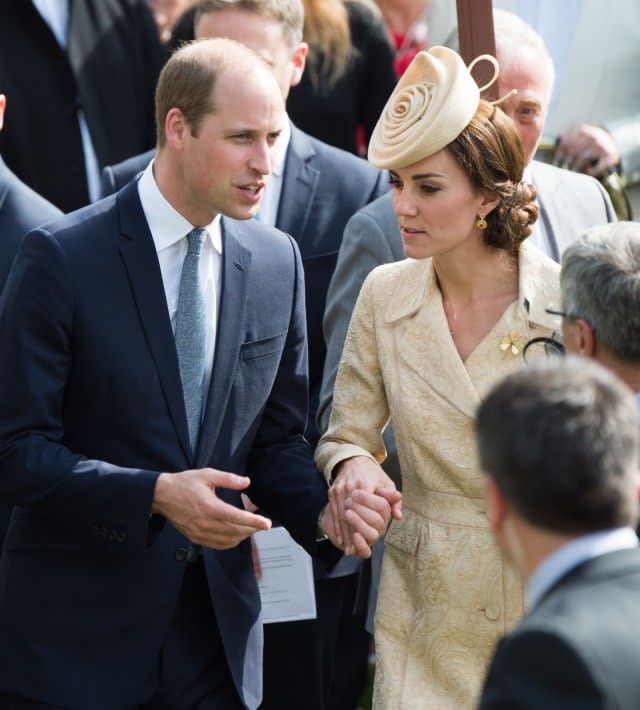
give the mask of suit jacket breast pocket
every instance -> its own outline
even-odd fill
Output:
[[[265,358],[282,352],[288,331],[283,331],[282,333],[266,338],[243,343],[241,347],[241,359],[246,362],[252,360],[256,360],[260,358]]]

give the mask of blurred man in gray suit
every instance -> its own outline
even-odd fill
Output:
[[[537,188],[540,215],[530,240],[558,262],[564,249],[590,227],[616,220],[609,198],[600,184],[593,178],[544,164],[533,160],[544,127],[554,79],[553,64],[542,40],[532,28],[512,13],[496,10],[494,16],[498,60],[500,64],[499,91],[502,97],[514,88],[519,92],[500,105],[518,126],[527,162],[524,178]],[[318,429],[322,434],[328,427],[335,379],[351,314],[364,279],[372,269],[382,264],[405,259],[402,243],[390,193],[369,204],[354,215],[347,224],[336,267],[329,288],[324,320],[324,329],[327,351],[317,417]],[[400,473],[392,430],[389,426],[385,434],[385,444],[388,454],[384,468],[399,486]],[[369,604],[368,629],[372,629],[371,615],[375,605],[382,550],[380,543],[374,550],[372,561],[372,598]]]
[[[526,581],[527,612],[520,624],[500,642],[489,670],[480,704],[481,710],[516,708],[521,710],[575,708],[635,710],[640,706],[640,618],[637,601],[640,578],[640,549],[633,528],[638,520],[638,465],[640,457],[640,436],[633,397],[625,385],[602,366],[578,357],[561,361],[542,361],[509,376],[490,393],[479,409],[476,426],[480,461],[486,476],[488,517],[496,542]]]

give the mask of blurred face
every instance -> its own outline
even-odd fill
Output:
[[[394,207],[402,235],[404,251],[407,257],[417,259],[437,256],[461,249],[472,240],[477,240],[480,236],[475,224],[480,213],[488,214],[490,207],[482,194],[473,188],[467,176],[452,156],[444,149],[428,158],[405,168],[390,171]]]
[[[189,0],[147,0],[157,26],[160,37],[164,40],[168,39],[166,33],[169,32],[181,14],[190,5]]]
[[[504,66],[500,63],[500,72],[498,80],[499,95],[503,96],[515,87],[518,93],[499,105],[515,123],[520,135],[527,164],[533,159],[545,125],[551,91],[551,82],[546,65],[535,50],[529,47],[523,47],[514,54]]]
[[[266,69],[260,69],[240,79],[237,75],[222,75],[217,80],[214,98],[215,112],[203,117],[197,137],[192,134],[179,109],[172,109],[167,118],[167,143],[181,154],[182,187],[186,210],[193,223],[207,223],[217,212],[236,219],[247,219],[255,215],[271,170],[272,150],[284,122],[284,101],[276,83]],[[178,113],[171,118],[173,111]]]
[[[285,100],[291,87],[298,84],[303,72],[308,49],[306,44],[302,43],[296,47],[291,47],[286,40],[282,26],[274,20],[254,13],[236,9],[226,9],[207,13],[201,16],[196,25],[196,40],[219,37],[226,37],[242,44],[256,52],[272,69]]]

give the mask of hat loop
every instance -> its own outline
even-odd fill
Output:
[[[499,65],[495,57],[488,54],[484,54],[477,57],[469,64],[468,69],[470,73],[475,65],[482,60],[488,61],[492,64],[494,73],[490,81],[483,86],[479,88],[480,94],[494,84],[498,77],[499,73]],[[518,93],[517,89],[513,89],[500,98],[490,102],[494,107],[499,105],[507,99]]]

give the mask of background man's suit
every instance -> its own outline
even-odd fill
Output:
[[[566,36],[567,61],[563,75],[559,77],[555,89],[553,111],[545,127],[545,134],[555,138],[579,124],[586,123],[604,127],[610,132],[622,156],[622,167],[631,184],[628,190],[635,220],[640,219],[640,77],[636,69],[640,60],[640,6],[636,0],[617,0],[613,5],[599,0],[583,0],[577,4],[576,16],[569,18],[561,26],[555,25],[554,30]],[[518,13],[523,6],[523,0],[494,0],[494,7]],[[540,31],[542,36],[551,48],[545,31]],[[530,16],[525,13],[524,18],[530,22]],[[557,3],[552,5],[555,12]]]
[[[335,380],[352,312],[363,282],[368,274],[379,265],[404,259],[402,240],[389,193],[359,211],[347,224],[335,271],[328,290],[324,326],[327,352],[317,415],[318,428],[323,433],[328,426]],[[551,246],[550,256],[558,261],[564,249],[590,227],[616,220],[609,198],[599,183],[591,178],[533,161],[530,165],[532,179],[538,191],[539,219],[544,223]],[[384,464],[385,471],[400,485],[400,473],[392,427],[388,426],[384,434],[388,456]],[[372,560],[373,598],[369,606],[368,628],[372,629],[372,615],[380,570],[382,549],[379,543],[374,548]]]
[[[515,630],[501,641],[489,670],[480,705],[481,709],[536,709],[561,710],[565,708],[636,710],[640,705],[640,616],[637,600],[640,583],[640,551],[636,548],[611,552],[587,561],[564,576],[529,613]]]
[[[326,498],[326,485],[315,468],[303,434],[307,411],[307,364],[302,266],[298,250],[292,239],[260,224],[222,219],[223,249],[221,300],[213,370],[197,451],[191,452],[176,352],[158,260],[134,181],[118,194],[30,234],[24,239],[0,303],[0,370],[13,376],[0,378],[0,499],[17,501],[0,566],[0,691],[40,699],[56,705],[107,710],[148,700],[159,654],[185,569],[187,539],[162,517],[149,515],[158,473],[210,466],[251,476],[250,496],[267,513],[283,523],[309,552],[315,551],[316,521]],[[227,551],[204,550],[204,565],[226,658],[238,692],[249,709],[260,703],[262,636],[259,600],[248,539]],[[241,508],[240,493],[216,489],[219,497]]]
[[[325,355],[322,321],[327,291],[336,262],[345,226],[350,217],[362,207],[388,190],[387,174],[373,168],[365,161],[313,138],[291,125],[291,137],[285,160],[281,193],[275,226],[295,239],[300,250],[305,276],[307,329],[309,346],[310,409],[306,437],[314,446],[318,437],[315,420]],[[351,558],[342,562],[336,574],[343,579],[335,582],[320,565],[315,565],[317,607],[320,620],[271,625],[265,628],[265,707],[277,707],[286,701],[282,694],[285,688],[292,698],[308,697],[309,708],[322,707],[320,688],[331,673],[327,667],[345,670],[345,684],[359,682],[359,678],[350,679],[349,659],[362,658],[362,666],[366,669],[368,639],[360,639],[362,624],[352,616],[358,578],[346,579],[359,570],[359,559]],[[126,183],[149,163],[153,156],[152,151],[103,170],[102,194],[109,194]],[[354,651],[347,637],[351,629],[364,650]],[[334,651],[337,645],[348,656],[345,660],[336,661]]]
[[[34,228],[62,216],[62,212],[48,202],[22,182],[12,173],[0,156],[0,294],[1,294],[20,243],[25,234]],[[0,502],[0,552],[9,522],[10,506]]]
[[[144,0],[69,0],[68,52],[63,51],[46,23],[30,0],[14,0],[0,3],[0,90],[9,97],[4,129],[0,135],[0,153],[17,176],[44,197],[66,212],[87,204],[89,199],[82,143],[76,108],[82,107],[99,164],[105,166],[151,147],[155,142],[153,94],[164,56],[153,19]]]

